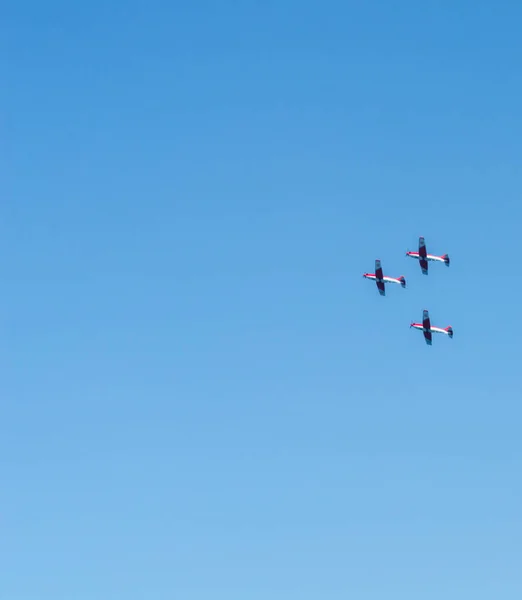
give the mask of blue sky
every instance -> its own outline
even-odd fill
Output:
[[[520,222],[522,4],[514,2],[366,2],[243,2],[28,2],[5,2],[0,28],[3,83],[1,163],[3,186],[0,226],[1,397],[0,596],[10,600],[223,599],[351,598],[377,600],[520,598],[522,593],[520,391]],[[418,235],[425,235],[429,252],[451,254],[452,266],[433,265],[427,278],[404,252],[416,249]],[[391,287],[385,299],[361,274],[373,270],[375,258],[381,258],[386,274],[406,276],[408,288]],[[419,318],[428,307],[434,325],[454,326],[454,340],[437,335],[430,349],[408,323]]]

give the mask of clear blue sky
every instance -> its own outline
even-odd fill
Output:
[[[522,504],[520,255],[522,116],[522,5],[518,2],[325,1],[75,2],[6,1],[0,21],[2,92],[0,248],[1,254],[0,597],[9,600],[267,600],[310,599],[405,600],[522,598]],[[418,236],[425,235],[430,252],[452,256],[451,268],[432,264],[428,278],[404,252],[416,249]],[[454,325],[455,339],[437,336],[431,349],[408,323],[419,318],[428,307],[434,325]],[[361,274],[372,270],[378,257],[388,275],[405,275],[409,288],[390,287],[386,299]]]

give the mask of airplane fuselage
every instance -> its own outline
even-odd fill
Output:
[[[377,278],[375,274],[366,273],[365,275],[364,273],[364,277],[372,280],[393,283],[401,284],[402,282],[398,278],[394,278],[387,276],[383,276],[381,279]]]
[[[442,262],[442,263],[446,262],[444,258],[443,257],[429,254],[427,254],[425,258],[425,260],[430,261]],[[423,259],[422,258],[418,252],[408,252],[407,255],[408,256],[415,259],[419,260]]]
[[[447,335],[449,335],[449,331],[443,328],[432,326],[431,325],[430,330],[431,332],[440,333]],[[412,327],[419,330],[424,330],[423,324],[421,323],[412,323]]]

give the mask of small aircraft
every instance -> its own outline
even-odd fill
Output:
[[[427,345],[432,345],[432,332],[441,333],[449,336],[449,338],[453,338],[453,330],[451,326],[445,328],[435,327],[431,325],[428,309],[423,311],[423,322],[419,323],[411,322],[410,327],[423,331],[424,337]]]
[[[448,268],[450,265],[450,259],[448,254],[440,256],[432,255],[427,253],[425,241],[425,237],[419,236],[419,245],[418,252],[412,252],[408,251],[405,255],[415,259],[419,260],[420,266],[423,274],[428,275],[428,261],[434,261],[441,262],[445,263]]]
[[[385,275],[384,277],[380,259],[375,259],[375,273],[364,273],[362,277],[377,281],[376,284],[380,294],[385,297],[385,283],[395,283],[400,284],[404,289],[406,286],[406,281],[403,275],[397,278],[393,278]]]

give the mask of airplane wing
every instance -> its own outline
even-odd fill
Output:
[[[425,243],[425,239],[422,235],[419,238],[419,246],[418,250],[419,254],[419,261],[421,269],[423,274],[428,275],[428,263],[426,258],[427,256],[427,251]]]
[[[425,238],[421,235],[419,238],[419,246],[418,250],[420,258],[426,258],[427,254],[427,251],[425,242]]]
[[[375,261],[375,275],[378,280],[382,280],[383,278],[383,272],[381,264],[381,260],[377,259]]]
[[[376,284],[378,288],[380,294],[383,296],[385,295],[385,287],[383,279],[383,272],[380,259],[376,259],[375,262],[375,268]]]
[[[428,345],[432,345],[432,341],[431,324],[428,310],[425,309],[423,312],[423,332],[425,340]]]

